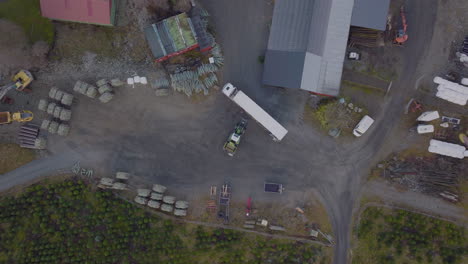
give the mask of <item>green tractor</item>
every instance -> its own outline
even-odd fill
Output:
[[[228,138],[225,144],[224,145],[224,149],[227,153],[228,155],[232,157],[235,153],[239,145],[241,140],[241,136],[244,134],[247,127],[247,120],[243,119],[236,125],[236,126],[233,132]]]

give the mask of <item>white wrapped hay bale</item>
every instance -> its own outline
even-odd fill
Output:
[[[55,104],[57,103],[52,102],[48,104],[47,109],[47,114],[52,115],[54,114],[54,110],[57,105]]]
[[[91,98],[96,98],[97,94],[97,90],[96,87],[92,86],[88,86],[86,92],[86,94],[85,95]]]
[[[47,109],[48,101],[45,100],[45,99],[41,99],[39,100],[38,109],[41,111],[46,111]]]
[[[52,134],[58,133],[57,132],[59,126],[59,123],[55,122],[56,121],[51,121],[48,128],[48,132]]]
[[[57,87],[52,87],[49,92],[49,96],[51,99],[55,99],[56,91],[57,93],[58,89]]]
[[[62,104],[67,106],[71,106],[73,102],[74,97],[73,95],[68,93],[64,93],[62,98],[61,101]]]
[[[106,79],[101,79],[96,82],[97,87],[100,87],[104,85],[108,84],[108,80]]]
[[[114,95],[114,94],[110,92],[107,92],[103,94],[99,97],[99,100],[103,103],[107,103],[112,100],[112,99]]]
[[[70,129],[69,125],[62,123],[58,126],[57,133],[58,135],[63,136],[67,136],[69,133]]]
[[[60,106],[56,106],[54,109],[53,116],[56,118],[60,118],[60,114],[63,108]]]
[[[52,121],[48,119],[44,119],[41,124],[41,129],[43,130],[47,130],[51,122]]]
[[[55,94],[54,99],[58,101],[62,101],[61,100],[64,94],[64,92],[60,90],[57,90]]]
[[[111,92],[113,91],[110,85],[106,84],[105,84],[101,86],[100,85],[98,91],[101,95],[107,92]]]

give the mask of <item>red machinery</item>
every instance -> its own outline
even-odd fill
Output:
[[[398,45],[402,45],[408,40],[407,27],[407,23],[405,14],[404,9],[404,8],[402,5],[400,13],[402,21],[402,25],[401,29],[397,30],[395,38],[394,43]]]

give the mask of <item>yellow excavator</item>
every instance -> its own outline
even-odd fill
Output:
[[[7,112],[0,112],[0,125],[3,124],[8,124],[14,121],[19,122],[27,122],[32,121],[34,116],[32,112],[27,110],[21,110],[23,111],[13,112],[15,113]]]
[[[25,91],[26,87],[33,81],[33,77],[31,73],[29,71],[25,70],[21,70],[17,73],[11,78],[12,82],[0,87],[0,101],[11,89],[15,89],[18,91]]]

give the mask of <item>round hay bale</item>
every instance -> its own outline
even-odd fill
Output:
[[[107,92],[112,92],[112,89],[110,85],[106,84],[98,87],[100,88],[98,90],[101,95]]]
[[[119,79],[112,79],[110,82],[111,86],[116,87],[118,87],[124,85],[125,83]]]
[[[183,209],[175,209],[174,211],[174,215],[177,216],[178,216],[182,217],[187,215],[187,211]]]
[[[86,91],[87,91],[89,85],[87,83],[83,82],[82,82],[80,87],[78,91],[81,94],[86,95]]]
[[[160,208],[161,204],[162,203],[155,201],[151,200],[147,203],[148,207],[156,209]]]
[[[58,90],[58,88],[54,87],[52,87],[49,92],[49,97],[53,99],[55,98],[56,93]]]
[[[110,92],[107,92],[103,94],[99,97],[99,100],[103,103],[107,103],[112,100],[112,99],[114,95],[114,94]]]
[[[47,112],[49,115],[53,115],[55,107],[56,107],[56,103],[52,102],[50,103],[49,103],[47,108]]]
[[[171,205],[166,204],[162,204],[160,208],[161,208],[162,211],[167,212],[172,212],[173,210],[173,206]]]
[[[52,134],[58,133],[57,132],[59,124],[58,122],[53,121],[51,122],[50,123],[48,128],[48,132]]]
[[[71,118],[71,110],[65,109],[63,107],[61,112],[60,113],[60,117],[59,115],[60,120],[65,121],[69,121]]]
[[[96,84],[99,88],[100,87],[104,85],[108,84],[108,80],[106,79],[101,79],[97,81]]]
[[[67,106],[71,106],[73,101],[74,96],[73,95],[68,93],[64,93],[64,94],[61,101],[62,104]]]
[[[44,119],[41,124],[41,129],[43,130],[47,130],[51,122],[52,121],[48,119]]]
[[[152,192],[151,195],[151,199],[154,200],[159,201],[163,200],[163,194],[158,193],[154,192]]]
[[[56,118],[60,118],[60,114],[63,108],[60,106],[56,106],[54,109],[53,116]]]
[[[175,206],[176,208],[181,209],[187,209],[188,207],[189,206],[187,201],[176,201]]]
[[[64,94],[64,92],[60,90],[57,90],[56,94],[55,92],[55,95],[54,99],[58,101],[62,101],[61,100]]]
[[[153,187],[153,191],[158,193],[163,194],[166,190],[167,188],[165,186],[158,184],[154,184]]]
[[[47,144],[47,140],[46,139],[42,137],[39,137],[35,139],[35,145],[34,143],[35,148],[40,149],[45,149]]]
[[[66,124],[62,123],[58,126],[57,133],[58,135],[62,136],[66,136],[68,135],[70,130],[70,126]]]
[[[174,204],[176,199],[174,196],[164,196],[163,198],[163,202],[167,204]]]
[[[97,94],[97,91],[95,87],[93,86],[89,86],[86,92],[86,96],[90,97],[91,98],[96,98]]]
[[[44,99],[40,99],[39,101],[38,108],[41,111],[46,111],[47,109],[48,101]]]
[[[81,81],[77,81],[74,86],[73,89],[74,92],[80,92],[81,86],[82,86],[82,82]]]

